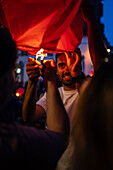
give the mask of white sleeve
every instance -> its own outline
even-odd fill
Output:
[[[44,95],[35,103],[41,105],[44,109],[47,114],[47,106],[46,97],[46,93],[45,91]]]

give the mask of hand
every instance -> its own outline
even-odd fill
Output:
[[[55,81],[56,79],[56,65],[54,60],[52,59],[50,60],[44,60],[43,63],[45,65],[45,69],[43,74],[42,75],[43,78],[47,81]]]
[[[28,63],[26,65],[26,69],[27,75],[28,75],[30,80],[37,82],[38,82],[38,77],[39,79],[41,68],[43,68],[39,65],[42,64],[38,61],[37,61],[33,58],[29,57],[28,59]]]
[[[74,77],[78,76],[81,72],[81,68],[80,59],[79,55],[75,52],[73,53],[69,53],[67,52],[65,53],[67,61],[67,65],[69,69],[71,76]]]
[[[83,0],[81,7],[81,11],[84,19],[86,22],[90,22],[90,21],[94,19],[92,18],[96,19],[99,19],[99,15],[100,13],[99,8],[100,10],[100,4],[99,6],[100,2],[99,0]]]

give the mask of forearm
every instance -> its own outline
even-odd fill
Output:
[[[102,59],[106,57],[108,54],[105,47],[102,35],[101,28],[99,21],[95,18],[92,18],[92,20],[87,22],[88,28],[88,38],[89,50],[92,62],[95,70],[97,70],[101,63]]]
[[[53,130],[53,131],[62,133],[66,135],[70,134],[69,133],[69,120],[65,109],[61,99],[60,96],[60,95],[55,82],[48,81],[47,88],[47,106],[48,104],[47,113],[47,123],[48,129]]]
[[[36,112],[36,104],[37,90],[37,82],[34,82],[34,83],[30,80],[29,79],[28,84],[25,96],[23,103],[22,114],[24,122],[25,121],[30,122],[34,121],[34,119]]]

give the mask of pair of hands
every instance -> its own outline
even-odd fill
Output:
[[[43,62],[44,66],[41,65],[41,63],[33,58],[29,57],[28,59],[28,63],[26,65],[26,71],[28,75],[30,80],[37,82],[38,82],[39,77],[41,76],[43,77],[45,81],[52,81],[56,80],[56,65],[55,61],[51,59],[52,60],[43,60]],[[67,65],[69,69],[70,73],[72,77],[76,77],[80,72],[81,71],[80,64],[80,56],[79,58],[78,54],[74,53],[73,55],[66,52],[65,54],[67,62]],[[45,70],[44,68],[45,66]]]
[[[30,80],[33,81],[38,82],[40,76],[42,76],[47,82],[47,80],[50,81],[54,81],[56,76],[56,66],[55,61],[51,59],[52,60],[43,60],[44,67],[42,64],[41,66],[41,63],[33,58],[29,57],[28,59],[28,63],[26,65],[26,69],[27,75],[28,75]]]

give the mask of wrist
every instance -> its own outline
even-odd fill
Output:
[[[84,80],[85,79],[85,75],[82,71],[80,74],[74,77],[73,78],[74,82],[79,82],[80,80]]]
[[[29,82],[32,84],[37,85],[37,84],[39,80],[39,78],[35,79],[29,79]]]
[[[89,25],[96,25],[94,24],[99,25],[100,25],[99,18],[94,15],[93,14],[91,18],[86,20],[86,23]]]

